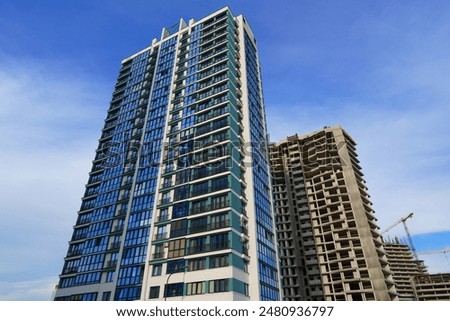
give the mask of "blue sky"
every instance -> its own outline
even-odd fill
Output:
[[[357,140],[359,156],[381,230],[412,211],[416,215],[407,222],[419,252],[450,248],[450,126],[450,2],[437,0],[417,1],[412,0],[366,1],[353,0],[231,1],[192,0],[162,1],[131,0],[67,1],[10,1],[0,0],[0,182],[0,227],[0,300],[48,300],[60,272],[80,201],[111,96],[121,59],[147,46],[153,38],[160,36],[162,27],[174,25],[181,18],[200,18],[228,4],[235,15],[242,13],[248,18],[257,38],[262,66],[267,118],[272,141],[296,133],[307,133],[329,125],[340,124]],[[444,255],[423,255],[432,272],[450,272],[450,263]],[[402,225],[389,231],[389,236],[405,237]]]

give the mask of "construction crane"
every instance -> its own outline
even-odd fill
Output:
[[[403,217],[397,221],[381,233],[383,234],[387,232],[399,224],[402,223],[406,232],[411,250],[411,251],[413,254],[416,261],[419,261],[418,256],[415,249],[412,238],[406,224],[406,220],[407,220],[413,217],[413,213],[411,213],[405,217]]]
[[[441,250],[430,251],[419,253],[417,254],[421,256],[424,255],[442,254],[444,254],[444,255],[446,259],[448,264],[450,265],[450,261],[446,253],[450,253],[450,248],[445,249]]]

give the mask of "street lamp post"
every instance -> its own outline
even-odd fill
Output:
[[[164,301],[167,301],[167,287],[169,283],[169,281],[172,275],[179,272],[183,271],[185,273],[188,266],[186,265],[182,267],[177,269],[169,274],[166,280],[164,288]]]

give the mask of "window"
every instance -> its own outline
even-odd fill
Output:
[[[164,248],[162,244],[159,244],[155,245],[153,256],[154,259],[163,258],[164,254]]]
[[[165,225],[163,226],[159,226],[157,229],[156,235],[155,236],[155,240],[161,240],[167,238],[167,226]]]
[[[140,297],[141,290],[141,286],[134,286],[132,287],[127,287],[121,288],[116,290],[114,300],[119,301],[127,301],[138,300]]]
[[[208,192],[208,181],[207,181],[193,185],[192,194],[192,196],[202,195],[203,194],[207,194]]]
[[[189,196],[189,185],[182,185],[184,186],[177,187],[174,191],[174,199],[175,201],[185,199]]]
[[[204,252],[206,249],[206,237],[203,237],[199,238],[191,239],[189,245],[189,254],[199,253],[200,252]]]
[[[163,221],[168,219],[168,208],[165,208],[160,210],[160,214],[158,218],[158,221]]]
[[[218,250],[226,248],[228,248],[228,233],[220,233],[222,234],[211,235],[210,238],[210,250]]]
[[[205,293],[205,289],[204,282],[195,282],[193,283],[188,283],[187,286],[187,295],[192,295],[203,294]]]
[[[244,264],[243,268],[244,272],[247,272],[248,274],[249,268],[248,270],[249,264],[250,263],[246,260],[244,260]]]
[[[210,268],[215,268],[228,266],[229,264],[228,259],[229,261],[229,256],[227,255],[221,255],[219,256],[214,256],[210,258]]]
[[[185,272],[186,268],[185,261],[184,259],[178,259],[180,260],[176,260],[168,261],[167,265],[167,269],[166,273],[168,274],[175,273]]]
[[[182,118],[181,127],[184,129],[189,127],[193,125],[194,123],[194,116],[189,116],[191,117],[187,117],[183,119]]]
[[[167,188],[171,186],[172,186],[172,184],[171,177],[165,177],[162,185],[163,188]]]
[[[206,263],[206,258],[201,258],[197,259],[194,259],[189,261],[189,271],[193,271],[205,269]]]
[[[95,291],[94,293],[90,293],[78,294],[70,296],[69,299],[71,301],[96,301],[97,299],[97,294]]]
[[[162,265],[160,264],[155,264],[157,265],[153,265],[152,276],[157,276],[161,275],[162,269]]]
[[[114,280],[114,273],[116,272],[107,272],[106,278],[106,282],[113,282]]]
[[[209,293],[227,292],[228,290],[228,286],[229,280],[227,279],[221,279],[219,280],[213,280],[209,282]]]
[[[185,170],[181,171],[176,174],[176,183],[179,184],[185,183],[189,182],[190,174],[190,169]]]
[[[117,285],[119,286],[130,285],[140,284],[142,282],[144,274],[144,267],[142,266],[134,266],[130,267],[124,267],[119,270],[118,277]]]
[[[193,141],[189,141],[191,142],[180,144],[179,147],[179,154],[182,155],[189,153],[192,149],[193,145]],[[184,170],[184,174],[189,173],[189,170],[186,170],[185,172]],[[187,178],[189,177],[188,175]]]
[[[185,255],[185,239],[182,239],[178,240],[174,240],[169,242],[168,258],[171,258],[183,256]]]
[[[203,218],[194,219],[190,221],[191,225],[190,228],[190,233],[195,233],[205,231],[207,230],[207,217],[201,217]]]
[[[223,213],[212,216],[211,217],[211,229],[215,229],[222,228],[228,226],[229,226],[228,213]]]
[[[162,192],[161,204],[166,204],[171,202],[170,192],[164,192],[163,194]]]
[[[211,185],[211,189],[212,191],[216,191],[228,188],[228,176],[224,176],[217,179],[212,180]]]
[[[203,178],[204,177],[208,175],[208,168],[203,166],[202,167],[196,168],[194,170],[193,179]]]
[[[193,137],[194,130],[195,129],[191,128],[186,130],[181,131],[181,132],[180,136],[182,141],[184,141]]]
[[[178,169],[182,168],[186,168],[190,166],[192,163],[192,155],[190,154],[191,155],[180,156],[177,161],[177,167]]]
[[[170,238],[173,238],[182,236],[186,235],[187,231],[187,220],[179,220],[171,223],[170,236]]]
[[[183,294],[183,283],[175,283],[171,284],[167,284],[165,287],[165,297],[169,297],[182,296]]]
[[[228,194],[223,194],[225,195],[222,195],[215,197],[212,198],[212,209],[224,208],[225,207],[229,205],[228,198]]]
[[[102,301],[109,301],[111,296],[111,292],[110,291],[108,292],[103,292],[102,297]]]
[[[159,298],[160,287],[158,286],[153,286],[155,287],[150,287],[150,289],[149,298],[152,299]]]
[[[193,214],[204,212],[207,210],[207,199],[203,199],[201,200],[197,200],[199,201],[192,202],[192,210]]]
[[[173,205],[173,210],[172,217],[173,219],[187,216],[188,215],[189,203],[190,202],[180,202],[182,203],[177,203]]]
[[[213,140],[221,142],[221,141],[225,141],[225,140],[229,139],[228,131],[223,131],[219,133],[218,133],[213,136]],[[222,110],[222,114],[224,112],[226,112],[226,110]]]

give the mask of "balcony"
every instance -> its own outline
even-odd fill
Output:
[[[224,85],[214,88],[211,90],[206,91],[198,94],[197,99],[197,101],[199,101],[214,95],[226,90],[229,88],[227,84],[224,84]]]
[[[223,190],[229,188],[228,182],[227,184],[222,184],[214,186],[208,187],[209,188],[204,188],[197,190],[193,189],[191,193],[191,197],[208,194],[208,193],[212,193],[214,192]]]
[[[227,63],[223,63],[221,64],[198,74],[198,81],[200,81],[205,78],[211,75],[228,68],[228,64]]]
[[[206,170],[197,172],[197,173],[192,176],[192,180],[195,180],[209,176],[215,175],[216,174],[223,173],[230,170],[230,169],[225,166],[220,166],[218,167],[213,167]]]
[[[196,112],[206,109],[215,105],[221,104],[222,103],[226,101],[228,101],[228,95],[224,95],[217,98],[214,98],[209,101],[205,102],[206,103],[201,103],[197,105]]]
[[[222,28],[228,24],[227,21],[223,21],[225,22],[219,23],[211,27],[208,27],[212,25],[210,24],[204,27],[208,29],[204,29],[201,33],[201,36],[204,36],[209,34],[221,28]]]
[[[204,232],[218,229],[230,227],[230,220],[228,219],[226,220],[213,223],[209,223],[196,226],[191,226],[189,229],[189,234],[192,234]]]
[[[205,82],[199,84],[198,86],[198,90],[200,90],[207,87],[215,84],[220,82],[221,81],[228,79],[228,77],[227,73],[225,73],[213,78],[212,79]]]
[[[217,47],[213,50],[210,52],[206,54],[202,54],[199,58],[199,62],[201,62],[205,60],[221,53],[227,52],[228,51],[228,47],[226,45],[222,45],[224,46]]]
[[[221,55],[211,59],[210,61],[202,63],[199,67],[199,71],[200,71],[220,62],[224,61],[228,59],[228,55],[224,54]]]
[[[208,28],[208,27],[220,22],[228,18],[227,14],[225,13],[222,14],[213,18],[209,21],[203,24],[203,30]]]
[[[186,255],[190,255],[200,253],[213,251],[217,251],[227,249],[231,248],[230,247],[230,243],[227,239],[227,241],[207,244],[203,244],[202,246],[198,246],[188,247],[186,250]]]
[[[225,208],[230,206],[230,201],[226,201],[224,202],[217,203],[213,204],[209,204],[202,206],[195,206],[191,208],[191,214],[197,214],[215,210]]]

